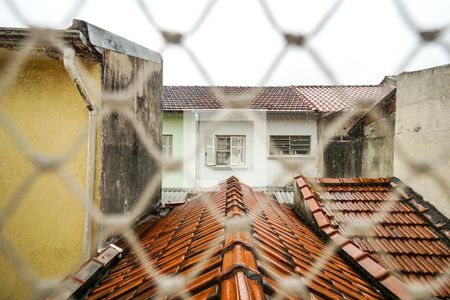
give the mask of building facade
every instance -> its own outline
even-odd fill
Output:
[[[289,183],[291,174],[285,170],[300,170],[309,176],[318,176],[320,172],[319,167],[320,152],[319,145],[319,121],[327,114],[352,108],[355,102],[364,101],[373,104],[384,98],[392,90],[382,85],[374,86],[299,86],[277,87],[225,87],[169,86],[164,87],[163,104],[164,113],[163,128],[163,155],[170,161],[174,162],[173,167],[166,168],[163,173],[163,188],[202,188],[214,185],[219,181],[232,175],[237,176],[255,187],[281,187]]]

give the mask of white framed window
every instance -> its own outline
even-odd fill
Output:
[[[163,135],[162,140],[162,157],[165,159],[172,159],[173,155],[173,135]]]
[[[311,135],[269,135],[269,152],[270,156],[294,156],[309,155],[311,152]]]
[[[215,136],[210,136],[206,138],[206,145],[205,149],[206,161],[206,165],[215,166],[245,166],[245,136],[237,135],[217,135]]]

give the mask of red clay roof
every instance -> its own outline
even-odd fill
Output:
[[[261,192],[256,192],[232,177],[220,184],[216,190],[199,195],[183,205],[176,207],[167,215],[155,223],[141,225],[138,229],[139,239],[146,257],[165,277],[166,284],[157,288],[156,277],[148,275],[134,253],[126,243],[118,244],[123,250],[123,256],[98,283],[89,293],[87,299],[145,299],[162,297],[161,289],[175,296],[184,292],[196,299],[206,299],[210,297],[219,297],[223,299],[264,299],[280,292],[283,299],[296,297],[292,293],[302,291],[310,294],[310,299],[340,299],[344,298],[361,299],[376,299],[384,297],[374,286],[358,273],[342,258],[333,253],[315,277],[310,274],[312,267],[325,250],[325,244],[313,232],[300,221],[292,209],[278,203]],[[169,276],[179,276],[185,280],[185,286]],[[302,282],[306,284],[307,289],[301,290]]]
[[[345,110],[349,110],[359,104],[367,108],[371,107],[390,94],[395,88],[391,86],[383,84],[378,85],[345,86],[295,86],[296,91],[305,99],[307,100],[308,106],[311,110],[323,112],[333,112]]]
[[[163,91],[163,111],[198,110],[210,110],[237,106],[256,110],[273,111],[303,111],[332,112],[351,109],[357,103],[360,101],[371,106],[386,97],[394,88],[383,84],[378,85],[352,86],[302,86],[268,87],[249,87],[225,86],[219,87],[197,86],[164,86]],[[224,97],[227,101],[223,102],[220,96]]]
[[[406,282],[430,284],[435,288],[434,295],[440,297],[450,297],[450,280],[442,287],[436,286],[432,279],[439,275],[447,275],[447,271],[450,266],[450,248],[448,238],[422,213],[429,209],[419,203],[421,200],[416,199],[397,184],[386,178],[305,178],[301,176],[296,176],[297,186],[306,205],[318,226],[334,240],[340,240],[342,249],[361,264],[363,258],[368,254],[382,265],[386,269],[391,269],[403,275]],[[381,217],[377,224],[369,228],[363,233],[354,230],[351,226],[360,222],[374,221],[385,205],[393,205],[389,209],[389,213]],[[379,272],[386,272],[380,269]]]

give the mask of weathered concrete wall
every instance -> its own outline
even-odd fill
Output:
[[[329,142],[325,148],[323,157],[324,167],[324,177],[354,177],[361,173],[361,156],[362,144],[360,140],[334,140]]]
[[[123,213],[132,209],[139,196],[145,187],[152,179],[158,169],[157,160],[150,155],[137,135],[131,122],[120,113],[115,112],[107,115],[103,120],[102,139],[102,157],[100,193],[101,197],[101,208],[104,213]],[[103,89],[105,93],[121,93],[128,91],[128,107],[134,118],[143,125],[148,138],[150,138],[157,149],[161,149],[162,119],[161,89],[162,85],[162,64],[134,57],[108,50],[104,50]],[[148,209],[152,210],[157,207],[160,197],[159,188],[153,199],[148,199]],[[104,97],[105,104],[108,99]]]
[[[395,126],[395,112],[386,117],[378,120],[363,127],[362,140],[361,165],[361,172],[355,176],[368,177],[389,177],[393,175],[394,130]]]
[[[363,125],[357,136],[349,137],[345,140],[338,140],[330,141],[324,152],[324,176],[329,177],[390,177],[393,173],[393,162],[394,140],[393,136],[395,119],[395,113],[367,125]],[[386,130],[385,126],[381,124],[388,126],[390,130]]]
[[[431,163],[433,172],[443,178],[448,190],[450,174],[450,64],[440,67],[413,72],[408,72],[400,74],[397,81],[397,105],[394,144],[397,151],[400,146],[413,162],[421,164]],[[450,217],[450,197],[435,182],[429,175],[416,175],[398,151],[394,155],[394,175],[411,187],[448,217]]]
[[[336,174],[350,174],[350,170],[354,169],[354,166],[348,166],[347,163],[355,164],[350,161],[354,158],[352,153],[341,153],[350,146],[349,150],[353,148],[353,144],[351,147],[346,140],[344,145],[333,141],[337,141],[341,137],[347,136],[349,130],[354,122],[354,118],[350,118],[352,113],[340,112],[327,116],[322,116],[317,120],[318,136],[318,149],[317,160],[318,176],[326,176],[333,177],[334,175],[340,177]],[[336,126],[340,118],[349,119],[341,123],[340,126]],[[343,164],[341,159],[348,154],[348,156],[345,160],[347,164]],[[335,159],[336,158],[331,154],[334,153],[340,157]],[[328,135],[330,138],[326,144],[326,142]],[[342,168],[346,168],[345,172],[343,172]],[[333,145],[337,145],[335,150]],[[331,145],[327,145],[330,143],[331,141]]]
[[[83,236],[84,208],[69,187],[55,172],[44,172],[29,184],[29,189],[20,197],[22,201],[6,222],[3,232],[8,240],[25,262],[38,276],[47,277],[65,276],[78,263],[83,251]],[[86,129],[89,113],[83,100],[60,60],[47,58],[40,53],[30,57],[0,100],[0,107],[11,119],[26,142],[37,152],[45,155],[58,156],[68,151],[75,141]],[[9,135],[2,122],[0,129],[0,211],[4,209],[10,201],[19,201],[12,196],[19,190],[24,191],[21,185],[25,179],[37,172],[35,165],[29,160],[13,137]],[[30,289],[17,273],[17,266],[10,263],[10,259],[0,252],[0,299],[31,299]],[[83,191],[86,187],[87,159],[87,143],[85,139],[65,165],[63,169],[74,178]],[[82,61],[99,90],[101,85],[101,63]],[[0,70],[4,70],[5,63],[13,55],[11,51],[0,49]],[[93,98],[98,106],[101,100]]]
[[[322,160],[322,175],[329,177],[389,177],[393,175],[393,153],[394,149],[393,140],[395,124],[395,95],[394,92],[389,96],[381,101],[354,124],[339,131],[344,134],[344,138],[336,138],[329,143],[325,148]],[[322,134],[331,121],[327,119],[319,121]]]

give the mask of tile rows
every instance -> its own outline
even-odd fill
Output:
[[[363,104],[374,104],[381,100],[390,94],[394,89],[393,87],[386,85],[371,86],[367,85],[365,86],[297,86],[295,87],[299,93],[309,100],[311,107],[318,111],[327,112],[331,112],[351,109],[356,103]]]
[[[431,280],[434,276],[445,275],[450,265],[450,244],[448,239],[421,213],[427,209],[417,208],[417,204],[412,205],[413,197],[388,179],[342,178],[338,179],[324,178],[314,178],[308,179],[298,175],[296,181],[303,200],[312,213],[318,226],[329,236],[340,235],[346,238],[361,251],[370,255],[387,270],[394,270],[403,274],[404,278],[412,278],[416,281],[423,282],[436,286]],[[377,221],[377,224],[363,234],[351,230],[353,223]],[[444,286],[434,290],[434,294],[439,297],[450,297],[450,281]],[[380,216],[379,212],[384,209],[389,211],[386,215]]]
[[[260,250],[260,264],[264,280],[277,292],[286,297],[280,284],[286,276],[308,278],[314,263],[323,253],[325,245],[313,232],[302,223],[298,222],[298,218],[292,210],[273,201],[268,201],[262,193],[256,193],[256,198],[248,198],[249,211],[258,211],[258,206],[264,203],[262,212],[257,215],[253,224],[254,237]],[[310,282],[306,284],[316,298],[335,299],[349,298],[362,299],[380,298],[381,296],[346,263],[338,255],[332,255],[323,268]]]
[[[391,93],[394,88],[386,85],[366,85],[362,86],[281,86],[261,87],[227,86],[214,87],[204,86],[165,86],[163,90],[163,111],[179,111],[193,109],[220,109],[224,107],[222,99],[217,99],[217,94],[222,94],[226,97],[232,96],[236,99],[243,100],[242,103],[247,103],[250,109],[273,111],[306,111],[329,112],[347,110],[353,107],[358,102],[372,103],[373,104],[383,99]],[[212,90],[215,89],[216,93]]]
[[[155,225],[146,227],[142,232],[139,239],[147,257],[162,274],[179,274],[185,276],[199,268],[201,275],[188,282],[186,290],[195,295],[200,294],[214,293],[217,288],[217,277],[220,273],[221,261],[218,256],[222,248],[221,243],[211,243],[216,239],[220,239],[225,231],[220,219],[218,221],[208,210],[206,205],[202,205],[201,198],[183,205],[175,208]],[[158,296],[158,287],[154,278],[146,273],[144,268],[128,245],[123,240],[124,248],[130,250],[110,271],[89,294],[88,299],[115,299],[121,297],[139,299],[146,299]],[[212,203],[217,209],[225,204],[225,196],[223,192],[211,193]],[[213,255],[208,259],[202,254],[211,247]],[[199,263],[202,259],[207,261],[200,266]]]
[[[389,224],[377,224],[371,228],[373,231],[366,233],[366,237],[371,238],[371,237],[382,238],[405,238],[413,240],[414,239],[426,240],[431,239],[435,239],[439,238],[436,232],[432,230],[429,226],[423,225],[402,225],[396,224],[396,227]],[[345,226],[341,226],[340,229],[346,236],[351,236],[352,232],[349,230],[347,230]]]
[[[333,254],[316,276],[312,276],[312,266],[321,256],[325,248],[324,242],[305,225],[291,209],[241,183],[236,178],[231,177],[214,191],[198,195],[185,204],[175,207],[169,214],[150,224],[144,223],[137,227],[136,231],[145,254],[160,274],[155,276],[148,275],[131,247],[124,239],[117,245],[123,249],[122,257],[89,291],[87,299],[145,299],[161,297],[175,298],[182,295],[195,299],[219,298],[226,299],[265,299],[279,294],[286,299],[297,299],[302,286],[311,299],[375,299],[384,298],[379,289],[362,276],[337,254]]]

